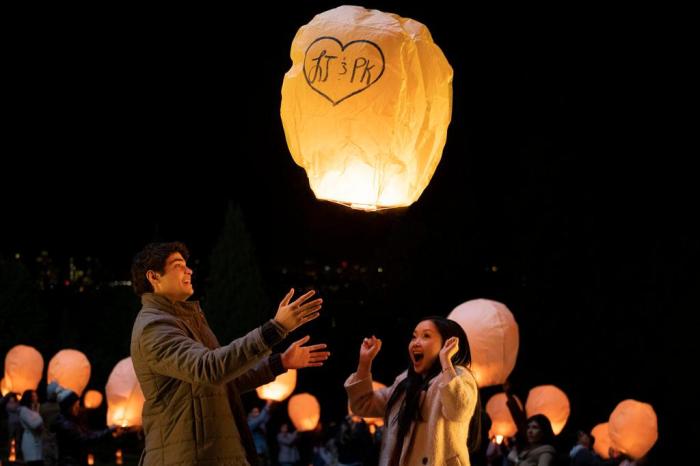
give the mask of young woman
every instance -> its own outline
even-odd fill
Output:
[[[385,417],[385,427],[379,462],[380,466],[426,465],[470,466],[467,443],[471,449],[478,447],[480,440],[480,412],[476,379],[468,368],[471,358],[467,336],[459,324],[446,318],[434,316],[426,318],[416,326],[408,346],[409,365],[407,371],[398,376],[392,386],[376,391],[372,390],[371,364],[381,347],[381,341],[375,337],[365,338],[361,346],[358,368],[347,380],[345,384],[353,412],[364,417]]]

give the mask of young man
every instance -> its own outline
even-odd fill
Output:
[[[132,266],[132,279],[135,292],[141,297],[142,307],[134,324],[131,343],[131,354],[135,370],[145,397],[143,420],[145,446],[140,465],[256,465],[256,452],[239,394],[271,381],[286,369],[321,366],[331,353],[324,351],[325,344],[301,346],[309,340],[308,336],[294,343],[282,354],[271,354],[270,348],[296,328],[318,317],[322,299],[309,300],[315,293],[310,291],[291,303],[294,290],[290,290],[281,302],[274,318],[240,338],[221,347],[208,325],[197,301],[186,301],[193,294],[192,271],[187,265],[188,251],[183,243],[151,243],[135,256]]]

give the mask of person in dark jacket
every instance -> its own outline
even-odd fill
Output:
[[[132,281],[135,293],[140,296],[143,307],[136,318],[132,332],[131,354],[135,372],[145,397],[143,416],[145,447],[141,460],[141,466],[160,466],[164,465],[231,466],[258,464],[257,454],[240,394],[272,381],[278,375],[288,370],[322,365],[330,353],[324,350],[325,344],[301,346],[309,340],[307,336],[293,343],[282,353],[271,354],[271,348],[285,338],[294,329],[318,317],[323,300],[311,299],[315,292],[309,291],[292,302],[293,289],[282,299],[274,317],[245,335],[222,346],[213,333],[198,302],[188,300],[193,293],[192,271],[187,265],[188,251],[184,243],[152,243],[136,255],[132,264]]]
[[[58,466],[75,466],[87,464],[87,448],[101,441],[110,438],[114,431],[117,436],[120,432],[116,426],[111,426],[103,430],[91,431],[81,424],[78,418],[80,411],[79,396],[74,392],[64,388],[58,394],[60,413],[55,419],[51,427],[56,435],[59,456],[58,461]]]

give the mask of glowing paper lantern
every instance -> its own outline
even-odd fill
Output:
[[[609,436],[613,448],[635,459],[643,457],[652,447],[658,438],[657,418],[652,405],[629,399],[618,404],[611,414],[609,420]]]
[[[607,422],[596,425],[591,432],[591,434],[595,439],[593,447],[594,451],[603,459],[609,459],[609,449],[611,445],[609,434],[609,423]]]
[[[361,417],[356,415],[352,412],[349,402],[348,404],[348,412],[353,418],[353,422],[359,422],[360,419],[363,419],[367,425],[380,427],[384,425],[384,419],[380,417],[376,418],[368,417]],[[386,385],[376,381],[372,381],[372,387],[374,392],[380,389],[386,388]]]
[[[288,414],[294,425],[297,431],[301,432],[314,430],[319,422],[320,416],[320,405],[314,396],[308,393],[301,393],[291,397],[288,404]]]
[[[483,299],[475,299],[457,306],[447,317],[460,324],[465,331],[469,341],[472,359],[471,368],[480,387],[503,384],[515,366],[519,344],[519,337],[518,326],[512,314],[504,304],[494,301]]]
[[[296,385],[297,375],[296,369],[291,369],[286,372],[278,376],[271,382],[257,388],[256,390],[258,397],[264,400],[282,401],[289,397],[294,390]]]
[[[507,397],[505,393],[499,393],[492,396],[486,404],[486,411],[491,420],[491,428],[489,432],[489,438],[496,438],[497,436],[509,438],[515,435],[518,429],[507,406]],[[519,399],[515,397],[517,403],[522,407],[522,404]]]
[[[87,385],[89,381],[91,370],[90,362],[82,352],[72,349],[64,349],[55,354],[49,363],[47,377],[48,382],[56,381],[60,386],[70,389],[80,396]]]
[[[3,396],[12,391],[12,386],[11,382],[8,377],[4,377],[0,382],[0,391],[2,395]]]
[[[7,354],[5,360],[5,375],[6,383],[14,393],[22,394],[26,390],[36,390],[42,377],[44,364],[43,358],[39,352],[32,347],[24,345],[16,345]]]
[[[132,360],[128,357],[120,361],[114,368],[109,376],[105,391],[108,405],[107,416],[107,425],[116,425],[124,427],[131,426],[138,426],[142,425],[142,410],[145,399],[134,371]]]
[[[428,184],[441,158],[452,110],[452,68],[424,25],[414,20],[356,6],[341,6],[315,16],[310,23],[300,28],[293,41],[290,53],[293,65],[285,75],[282,90],[281,116],[289,149],[296,163],[305,169],[316,198],[342,203],[363,210],[407,206],[416,201]]]
[[[570,406],[568,398],[565,393],[554,385],[543,385],[531,389],[526,400],[526,414],[528,418],[536,414],[543,414],[548,418],[552,426],[554,434],[557,435],[561,432],[567,421],[570,413]]]
[[[84,399],[84,404],[85,408],[90,409],[94,409],[99,407],[102,403],[103,399],[103,395],[99,391],[95,390],[90,390],[85,393]]]

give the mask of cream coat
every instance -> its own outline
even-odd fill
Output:
[[[469,466],[470,462],[467,447],[469,425],[476,406],[478,390],[476,382],[470,371],[463,367],[456,366],[457,377],[452,377],[444,372],[434,378],[431,382],[421,401],[422,421],[413,424],[407,434],[407,439],[413,438],[412,442],[404,441],[400,462],[400,466]],[[352,410],[355,414],[365,417],[384,417],[388,400],[396,387],[406,376],[405,372],[398,376],[392,386],[373,392],[371,377],[360,379],[353,373],[345,383]],[[390,455],[395,444],[398,427],[393,421],[399,410],[402,401],[400,398],[392,407],[389,417],[390,423],[385,427],[380,455],[379,466],[388,465]]]

